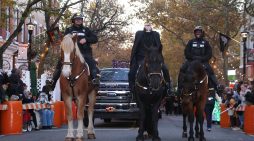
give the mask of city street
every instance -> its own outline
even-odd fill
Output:
[[[110,123],[103,123],[103,120],[96,119],[95,122],[96,137],[98,137],[93,141],[134,141],[137,134],[138,129],[135,125],[135,122],[131,121],[122,121],[114,120]],[[56,128],[48,130],[44,130],[28,132],[24,133],[20,135],[16,135],[0,136],[0,141],[63,141],[67,131],[66,126],[59,129]],[[159,124],[159,133],[162,141],[187,141],[187,139],[182,139],[181,135],[182,131],[182,116],[169,116],[163,115],[162,119],[160,119]],[[234,131],[229,128],[223,129],[218,125],[213,125],[212,131],[210,132],[205,131],[205,136],[208,141],[254,141],[254,136],[247,135],[243,132],[239,130],[240,131]],[[152,139],[147,139],[149,141]],[[89,139],[84,139],[87,140]]]

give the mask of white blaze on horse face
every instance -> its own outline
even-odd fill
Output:
[[[66,77],[68,77],[71,73],[71,65],[63,65],[62,74]],[[70,62],[70,53],[64,53],[64,62]]]

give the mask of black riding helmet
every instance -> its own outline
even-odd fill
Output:
[[[194,29],[194,34],[196,37],[196,32],[199,31],[201,32],[201,37],[205,36],[204,35],[204,32],[202,26],[196,26]]]
[[[71,19],[71,22],[74,23],[75,19],[82,19],[83,21],[83,15],[81,14],[76,13],[74,14],[73,15]]]

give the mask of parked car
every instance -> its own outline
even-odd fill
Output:
[[[129,69],[127,68],[105,68],[100,70],[101,74],[99,90],[97,95],[96,102],[94,110],[94,118],[97,118],[104,119],[104,122],[111,122],[112,119],[129,119],[138,120],[138,112],[139,110],[135,101],[135,99],[129,88],[128,77]]]

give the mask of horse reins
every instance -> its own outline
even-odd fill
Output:
[[[79,74],[74,77],[70,76],[69,77],[65,77],[69,82],[70,86],[72,90],[73,97],[75,100],[74,90],[75,82],[83,75],[86,70],[85,66],[83,70],[82,68],[82,70]],[[75,41],[77,40],[73,41],[74,46],[74,50],[73,53],[74,51],[74,56],[71,62],[64,62],[61,64],[66,65],[70,65],[72,67],[74,63],[74,59],[75,60],[77,56],[76,57],[76,52]]]
[[[192,94],[196,93],[198,89],[196,83],[195,85],[195,90],[193,92],[189,93],[185,93],[182,95],[187,96],[192,96]],[[206,74],[203,79],[199,81],[198,85],[202,84],[206,79],[208,84],[208,75]]]
[[[138,82],[137,77],[137,75],[139,72],[141,64],[138,69],[136,74],[136,78],[135,82],[137,86],[145,90],[148,90],[149,88],[148,89],[149,85],[149,81],[150,83],[149,79],[151,75],[158,75],[162,78],[160,82],[161,85],[164,81],[165,82],[163,75],[163,71],[161,69],[161,73],[148,73],[148,75],[146,75],[146,79],[148,83],[148,87],[142,85]],[[154,90],[152,91],[157,91],[161,88],[159,87],[160,88]],[[150,95],[152,92],[151,90]]]

